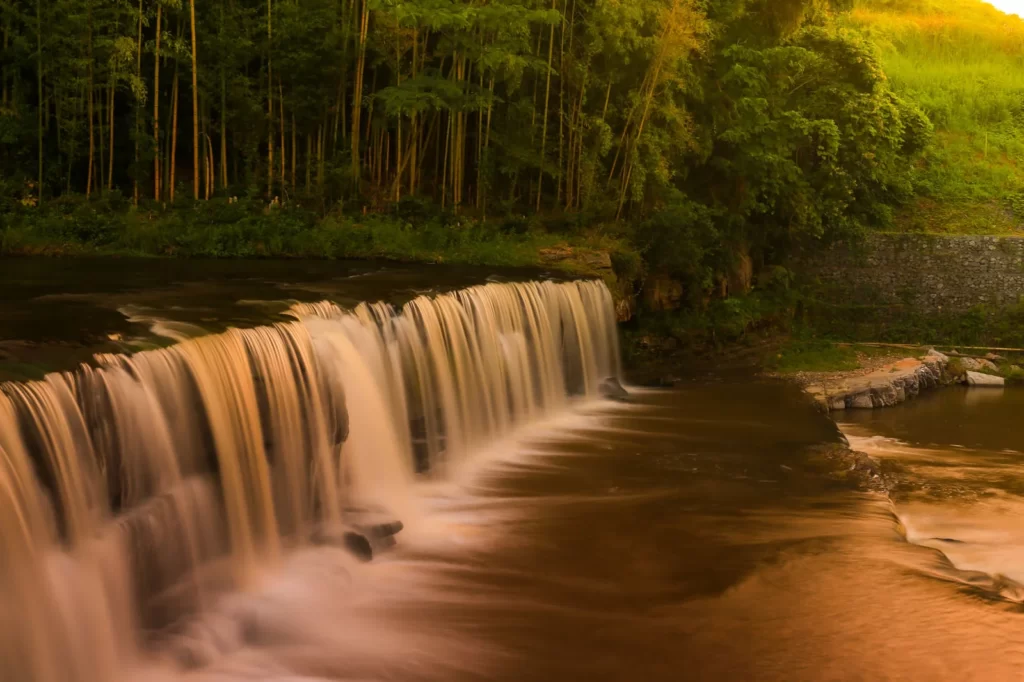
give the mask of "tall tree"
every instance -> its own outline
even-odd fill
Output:
[[[194,197],[197,201],[200,195],[199,156],[199,105],[196,22],[195,9],[195,0],[190,0],[189,5],[191,31],[190,35],[191,39],[192,90],[193,128],[193,179]]]

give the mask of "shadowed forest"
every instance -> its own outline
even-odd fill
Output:
[[[757,265],[780,262],[785,254],[873,229],[1013,230],[1024,200],[1017,162],[1024,150],[1024,23],[975,0],[497,0],[486,2],[439,0],[139,0],[1,0],[2,86],[0,100],[0,251],[11,253],[110,252],[223,256],[246,255],[381,256],[421,260],[529,265],[542,247],[563,244],[611,250],[617,270],[670,273],[699,295],[749,254]]]

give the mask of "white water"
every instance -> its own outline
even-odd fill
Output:
[[[225,589],[267,589],[282,571],[293,570],[316,529],[343,525],[353,508],[382,507],[403,521],[414,538],[421,518],[413,483],[416,476],[447,480],[480,449],[518,427],[565,409],[574,396],[594,395],[601,380],[620,373],[612,299],[602,283],[489,284],[434,298],[420,297],[398,311],[382,304],[362,305],[349,313],[329,304],[295,307],[296,322],[187,340],[169,348],[125,356],[100,356],[97,365],[26,384],[5,384],[0,392],[0,652],[4,679],[85,682],[128,678],[149,652],[147,642],[165,632],[188,630],[187,619],[210,606]],[[203,646],[232,635],[192,633],[191,664],[201,664]]]

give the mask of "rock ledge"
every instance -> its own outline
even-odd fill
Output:
[[[953,383],[956,379],[947,370],[950,360],[944,355],[933,350],[921,358],[908,358],[884,366],[868,374],[842,379],[836,381],[809,385],[805,389],[822,409],[829,412],[851,409],[875,409],[897,405],[915,397],[924,391]]]

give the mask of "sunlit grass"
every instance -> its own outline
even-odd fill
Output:
[[[916,354],[912,349],[903,351],[892,348],[838,343],[826,340],[793,338],[787,341],[775,351],[765,364],[772,370],[784,374],[790,374],[800,372],[837,372],[854,371],[862,368],[865,361],[873,358],[896,359]]]
[[[870,35],[881,51],[884,67],[896,91],[918,103],[936,125],[936,138],[919,165],[918,192],[922,198],[897,216],[897,229],[949,233],[1016,234],[1021,221],[1011,208],[1015,196],[1024,191],[1024,20],[1004,14],[980,0],[863,0],[849,18],[853,24]]]

